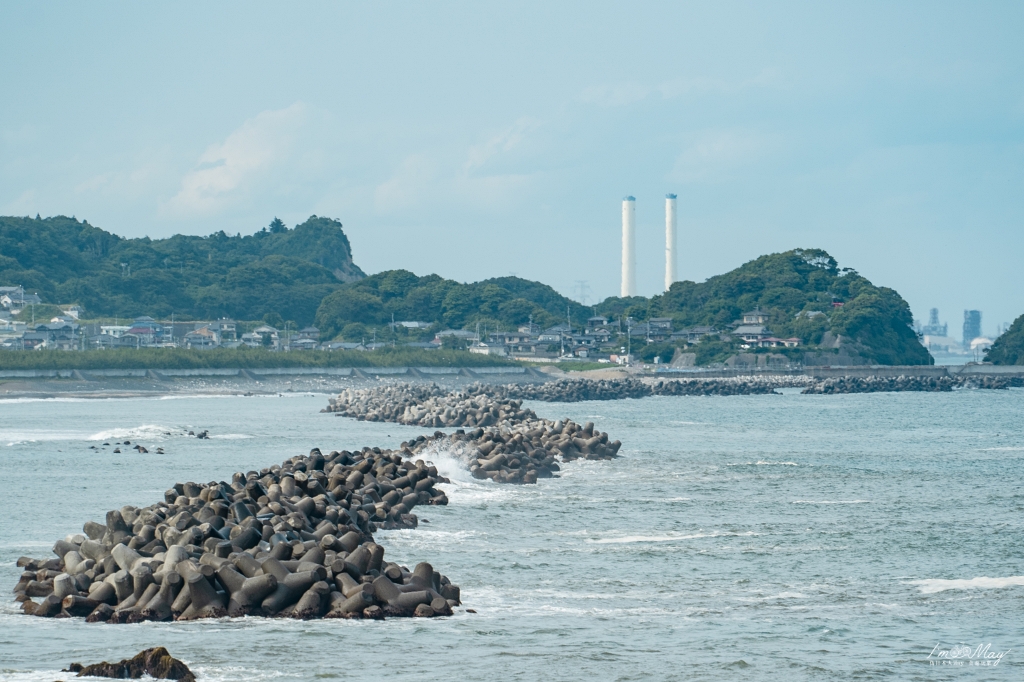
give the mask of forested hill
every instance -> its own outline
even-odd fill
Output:
[[[767,314],[767,326],[780,338],[799,337],[805,345],[841,346],[851,355],[858,356],[873,364],[894,365],[931,364],[935,361],[919,341],[912,327],[912,315],[909,306],[894,289],[876,286],[851,268],[842,268],[826,251],[815,249],[797,249],[786,252],[762,256],[734,270],[699,283],[686,281],[673,284],[670,291],[649,300],[646,315],[673,317],[677,326],[711,325],[721,330],[744,312],[757,308]],[[609,312],[624,308],[638,312],[638,303],[609,298],[602,307]]]
[[[240,319],[259,319],[272,312],[301,324],[310,324],[322,299],[341,285],[364,277],[364,273],[353,263],[350,243],[336,220],[314,216],[291,230],[277,219],[256,234],[229,236],[222,231],[206,237],[177,235],[167,239],[126,239],[70,217],[59,216],[45,219],[0,217],[0,286],[24,286],[26,292],[37,293],[46,303],[79,303],[89,317],[149,315],[159,317],[179,316],[206,319],[228,316]]]
[[[932,358],[915,337],[910,308],[895,290],[876,286],[850,268],[840,269],[832,256],[820,250],[796,250],[761,257],[734,270],[701,283],[677,282],[668,293],[654,297],[610,298],[593,307],[585,307],[562,296],[546,285],[513,277],[496,278],[466,285],[434,275],[419,277],[405,270],[386,271],[344,286],[326,298],[317,313],[317,325],[328,339],[351,326],[350,336],[357,341],[369,326],[380,327],[394,319],[432,322],[447,326],[472,328],[474,324],[511,329],[532,319],[542,326],[566,322],[567,315],[576,327],[596,312],[614,320],[626,316],[642,321],[654,317],[672,317],[675,329],[708,325],[728,333],[745,312],[757,307],[768,316],[767,325],[774,335],[784,338],[800,337],[805,349],[845,353],[876,364],[932,364]],[[739,349],[723,348],[724,353]]]
[[[1024,365],[1024,315],[1020,315],[1014,322],[1008,330],[998,337],[993,345],[986,354],[985,361],[998,365]]]

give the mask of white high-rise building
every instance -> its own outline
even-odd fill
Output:
[[[676,251],[677,243],[676,230],[677,226],[676,209],[677,194],[667,194],[665,204],[666,237],[665,254],[665,291],[669,290],[673,282],[676,282]]]
[[[635,263],[635,197],[628,196],[623,199],[622,206],[622,264],[621,297],[630,297],[636,295]]]

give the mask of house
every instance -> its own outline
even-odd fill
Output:
[[[119,347],[120,343],[120,339],[109,334],[103,333],[88,337],[86,341],[89,348],[96,349],[109,349]]]
[[[558,343],[562,338],[571,336],[572,331],[568,324],[559,324],[545,330],[539,335],[538,340],[543,343]]]
[[[21,286],[15,287],[0,287],[0,307],[10,310],[12,314],[16,314],[28,306],[41,304],[41,298],[35,294],[26,294]]]
[[[201,350],[215,348],[220,345],[220,339],[218,331],[211,328],[211,324],[192,331],[185,334],[184,339],[185,346],[188,348]]]
[[[757,308],[756,307],[753,311],[742,313],[742,325],[766,325],[768,318],[768,316]]]
[[[34,332],[26,332],[22,337],[22,348],[25,350],[34,350],[48,347],[47,346],[48,337],[46,333]]]
[[[681,330],[672,333],[669,337],[671,341],[684,341],[689,344],[694,344],[699,343],[702,338],[709,336],[716,336],[719,332],[712,326],[697,326]]]
[[[609,323],[608,318],[601,316],[594,316],[587,319],[586,326],[591,329],[601,327],[606,327]]]
[[[341,350],[357,350],[361,351],[366,349],[361,343],[345,342],[339,342],[329,342],[322,345],[321,348],[328,351]]]
[[[477,342],[470,346],[469,350],[471,353],[487,355],[506,356],[508,355],[508,349],[504,345],[491,342]]]
[[[142,316],[135,319],[132,325],[125,333],[134,335],[138,340],[139,346],[149,346],[156,345],[161,339],[163,332],[162,326],[157,323],[153,318],[146,316]]]
[[[298,333],[298,337],[301,339],[311,339],[315,341],[319,341],[320,331],[317,327],[309,326],[302,329]]]
[[[313,350],[317,348],[318,342],[316,339],[305,337],[292,338],[289,344],[289,348],[293,350]]]
[[[143,344],[143,340],[139,335],[126,331],[118,337],[118,347],[129,348],[140,348]]]
[[[81,306],[77,305],[73,305],[68,307],[62,308],[66,315],[72,319],[77,320],[79,319],[84,310]]]
[[[400,321],[394,324],[401,326],[407,329],[425,329],[430,327],[433,323],[429,322],[419,321]]]
[[[217,334],[218,340],[222,343],[226,341],[233,341],[237,339],[237,323],[233,320],[229,318],[221,318],[221,319],[208,325],[209,329]]]
[[[752,325],[741,325],[734,330],[732,334],[739,337],[744,341],[750,343],[757,343],[772,336],[770,331],[766,326],[754,324]]]
[[[651,318],[648,323],[652,329],[665,330],[671,333],[673,325],[673,319],[669,317],[661,317],[659,318]]]
[[[269,348],[278,349],[280,346],[280,340],[279,331],[275,328],[268,325],[262,325],[253,330],[252,334],[259,338],[261,346]]]
[[[671,323],[666,327],[661,323],[655,326],[654,319],[650,321],[637,324],[629,327],[629,335],[633,338],[645,338],[651,341],[658,342],[667,340],[670,336],[671,332]],[[667,318],[658,318],[661,319],[669,319]]]
[[[782,339],[774,337],[767,337],[756,342],[756,346],[764,348],[773,347],[795,347],[800,345],[801,341],[799,338]]]

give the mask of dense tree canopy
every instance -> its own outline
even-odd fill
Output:
[[[1024,365],[1024,315],[1020,315],[1014,322],[1008,330],[998,337],[993,345],[986,354],[985,361],[998,365]]]
[[[135,316],[211,318],[227,316],[243,319],[260,319],[271,310],[302,325],[311,323],[322,299],[344,283],[361,278],[364,273],[353,263],[349,243],[338,221],[315,216],[291,230],[278,219],[251,236],[230,236],[221,231],[207,237],[177,235],[168,239],[125,239],[74,219],[60,216],[46,219],[0,217],[0,286],[23,286],[49,303],[79,303],[90,316]]]

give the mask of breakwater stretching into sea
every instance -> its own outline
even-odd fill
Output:
[[[543,414],[554,408],[565,424],[598,424],[624,443],[612,462],[574,458],[534,485],[507,485],[471,475],[450,427],[444,437],[394,422],[343,419],[321,412],[326,396],[241,397],[177,396],[172,399],[5,401],[0,444],[8,490],[0,503],[6,529],[0,542],[0,580],[11,587],[19,581],[18,556],[48,554],[54,540],[124,504],[140,509],[164,495],[168,480],[233,480],[233,472],[261,471],[269,452],[308,452],[310,444],[366,444],[436,468],[448,506],[416,506],[417,528],[376,529],[372,540],[400,567],[429,561],[462,588],[454,617],[435,619],[362,619],[236,618],[97,627],[76,619],[26,618],[12,600],[0,605],[0,678],[30,682],[51,682],[68,660],[117,660],[158,644],[186,662],[200,680],[302,680],[351,672],[351,666],[325,651],[402,651],[380,664],[388,679],[411,680],[443,674],[464,678],[595,679],[961,679],[965,671],[929,667],[928,656],[937,643],[986,642],[1003,651],[1024,635],[1020,581],[1022,525],[1014,504],[1022,484],[1024,390],[956,390],[929,394],[907,391],[823,397],[797,394],[688,397],[648,396],[641,400],[589,401],[552,406],[526,401],[518,409]],[[972,680],[1014,679],[1023,668],[1012,651],[996,670],[970,670]],[[127,439],[148,446],[150,455],[102,445]],[[209,439],[188,438],[187,431],[209,431]]]
[[[231,482],[179,483],[165,492],[163,501],[140,509],[129,505],[106,513],[104,524],[86,521],[82,534],[68,535],[53,546],[54,559],[18,558],[17,565],[24,570],[13,592],[25,614],[43,617],[84,617],[87,622],[125,623],[249,616],[382,619],[389,616],[447,617],[459,603],[460,589],[425,562],[412,569],[383,561],[384,548],[371,540],[377,529],[416,528],[419,519],[410,511],[418,504],[447,505],[447,496],[434,486],[449,481],[416,456],[437,448],[440,443],[467,465],[472,477],[502,483],[534,484],[559,470],[558,460],[614,458],[622,444],[588,424],[540,419],[519,401],[441,392],[435,387],[388,386],[370,390],[345,392],[329,404],[335,414],[409,423],[478,426],[448,435],[440,432],[401,443],[399,452],[366,447],[361,452],[333,451],[325,457],[319,449],[260,471],[235,472]]]
[[[52,550],[57,559],[18,558],[17,565],[24,570],[14,592],[25,614],[43,617],[85,617],[87,622],[125,623],[249,616],[382,619],[388,616],[448,616],[459,603],[459,588],[425,562],[412,569],[384,561],[384,548],[371,540],[377,529],[416,528],[418,518],[409,512],[418,504],[445,505],[448,498],[434,486],[447,480],[419,459],[415,464],[389,452],[367,448],[360,452],[331,452],[326,458],[318,449],[259,472],[236,473],[231,483],[180,483],[165,492],[164,501],[141,509],[129,506],[107,512],[104,524],[87,521],[81,533],[57,541]]]

